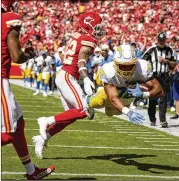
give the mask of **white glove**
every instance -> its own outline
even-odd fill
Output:
[[[84,87],[85,93],[89,96],[91,96],[93,93],[93,89],[95,89],[95,87],[92,81],[87,77],[85,78],[84,79]]]

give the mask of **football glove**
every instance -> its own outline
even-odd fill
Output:
[[[136,87],[135,89],[128,88],[128,93],[134,97],[138,98],[142,98],[143,97],[143,93],[140,87],[139,88],[139,84],[137,82]]]
[[[29,54],[31,58],[32,58],[36,57],[36,54],[33,47],[28,47],[26,48],[25,48],[24,52]]]
[[[140,114],[131,110],[130,110],[127,115],[128,116],[130,121],[135,124],[142,124],[145,120],[145,118]]]
[[[87,77],[85,77],[84,80],[84,87],[85,93],[89,96],[91,96],[93,93],[93,89],[95,89],[94,83]]]

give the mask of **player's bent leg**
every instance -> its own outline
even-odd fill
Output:
[[[54,124],[48,127],[47,130],[47,140],[44,140],[41,135],[34,136],[32,139],[33,143],[35,147],[35,153],[37,157],[37,158],[42,159],[43,157],[43,151],[45,146],[47,146],[47,143],[50,138],[61,131],[67,126],[72,123],[76,121],[74,120],[72,121],[71,121],[64,123],[60,123]]]
[[[86,111],[81,109],[72,109],[51,117],[42,117],[37,119],[39,126],[40,130],[39,128],[40,135],[44,138],[43,139],[47,140],[47,130],[48,126],[49,126],[56,123],[56,124],[59,123],[72,122],[70,123],[74,122],[74,120],[78,119],[82,119],[86,117]]]

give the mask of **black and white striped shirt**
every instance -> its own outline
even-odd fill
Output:
[[[144,53],[142,57],[142,59],[144,59],[148,61],[150,61],[152,68],[153,73],[159,74],[168,73],[169,71],[169,67],[167,63],[160,63],[159,58],[162,57],[170,61],[175,61],[174,59],[173,52],[174,54],[173,50],[170,45],[166,44],[164,44],[166,45],[162,48],[157,45],[155,45],[151,47],[145,52]]]

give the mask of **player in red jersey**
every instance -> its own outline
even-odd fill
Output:
[[[2,122],[1,129],[1,144],[2,146],[7,144],[12,143],[26,171],[26,176],[28,180],[38,180],[49,175],[55,168],[54,166],[50,166],[47,168],[40,168],[36,167],[31,161],[29,154],[25,137],[24,132],[24,125],[25,125],[21,109],[17,103],[11,90],[9,82],[9,74],[11,65],[11,61],[19,64],[25,62],[29,59],[34,57],[35,53],[33,52],[33,48],[31,47],[25,50],[25,54],[21,49],[19,41],[19,33],[21,26],[21,22],[20,18],[18,14],[14,12],[17,7],[17,2],[12,0],[2,0],[1,3],[2,30],[1,45],[2,56],[1,65],[1,109],[2,107],[1,118]]]
[[[38,119],[38,123],[40,127],[40,135],[33,137],[33,141],[35,145],[35,152],[38,158],[42,158],[42,153],[45,142],[47,140],[52,136],[56,134],[65,128],[65,127],[78,119],[82,119],[90,115],[87,106],[86,97],[85,93],[89,96],[93,94],[94,85],[92,81],[89,79],[87,71],[86,64],[92,54],[94,49],[96,45],[97,39],[101,39],[105,33],[102,26],[102,20],[99,14],[94,12],[87,12],[80,16],[78,25],[79,29],[73,35],[69,43],[65,49],[65,51],[62,69],[56,78],[56,84],[60,94],[61,101],[66,112],[50,117],[42,117]],[[78,83],[78,80],[80,76],[83,78],[84,84],[84,88],[85,94]]]

